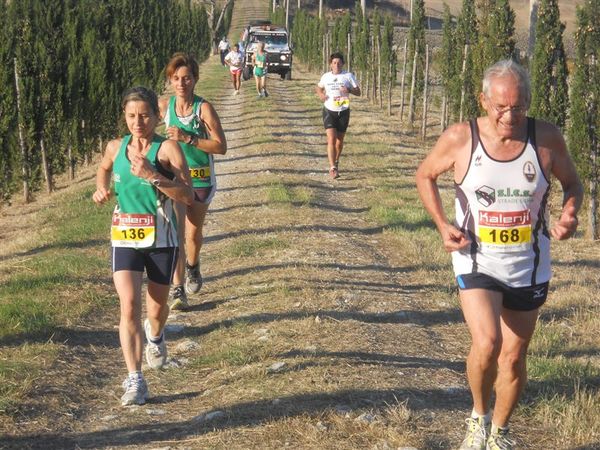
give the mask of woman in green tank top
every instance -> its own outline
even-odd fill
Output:
[[[123,384],[125,392],[121,400],[123,405],[144,404],[148,396],[148,389],[141,372],[143,341],[141,321],[142,309],[142,278],[145,270],[148,278],[146,297],[147,318],[144,323],[146,338],[146,359],[151,368],[160,368],[166,363],[167,350],[163,330],[168,314],[167,303],[170,283],[177,257],[178,247],[174,202],[191,204],[193,200],[189,170],[183,154],[176,142],[155,134],[155,128],[159,121],[158,99],[153,92],[143,87],[131,88],[125,95],[122,104],[129,135],[109,141],[97,172],[96,185],[93,201],[102,205],[112,197],[111,175],[114,179],[117,204],[113,215],[111,228],[113,279],[120,302],[121,314],[119,332],[122,349],[129,375]]]
[[[164,70],[175,95],[160,98],[161,115],[165,121],[167,137],[179,142],[188,164],[195,194],[195,201],[186,208],[180,204],[178,208],[178,217],[181,217],[180,238],[181,248],[180,257],[173,282],[171,309],[186,309],[188,305],[186,293],[197,293],[202,284],[199,255],[203,240],[202,230],[209,205],[216,191],[216,182],[213,155],[226,153],[227,147],[226,139],[218,115],[211,104],[193,93],[199,76],[199,65],[189,54],[175,53]]]
[[[267,55],[264,49],[265,45],[264,42],[258,42],[256,49],[252,56],[253,67],[254,67],[253,71],[256,83],[256,88],[258,93],[258,97],[267,97],[268,95],[266,88],[267,57]]]

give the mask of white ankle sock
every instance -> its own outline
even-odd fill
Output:
[[[484,419],[484,423],[489,424],[491,421],[491,411],[488,411],[486,414],[482,415],[476,412],[474,408],[472,411],[471,418],[476,419],[483,417]]]
[[[502,427],[500,427],[492,423],[491,430],[492,433],[496,433],[500,430],[504,431],[508,430],[509,427],[508,426]]]

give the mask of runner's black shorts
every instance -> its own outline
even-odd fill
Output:
[[[333,128],[341,133],[345,133],[347,129],[349,124],[350,114],[350,110],[346,109],[342,111],[331,111],[324,107],[322,112],[323,118],[324,128],[327,129]]]
[[[179,247],[174,247],[139,249],[124,247],[112,247],[112,268],[113,272],[125,270],[140,272],[146,271],[148,279],[158,284],[167,285],[171,284],[177,261]]]
[[[527,287],[511,287],[501,282],[490,276],[480,273],[471,273],[456,276],[458,285],[461,290],[476,289],[482,289],[494,291],[502,293],[503,305],[507,309],[519,311],[531,311],[540,307],[545,303],[548,293],[549,282],[539,284]]]
[[[194,201],[199,202],[203,204],[210,204],[213,198],[216,191],[216,186],[210,186],[208,187],[202,187],[194,188]]]

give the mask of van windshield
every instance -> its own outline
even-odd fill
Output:
[[[251,42],[263,42],[268,45],[287,45],[287,36],[284,34],[276,34],[278,35],[270,34],[266,35],[262,34],[254,34],[251,38]]]

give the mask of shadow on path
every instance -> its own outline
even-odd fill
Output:
[[[443,389],[389,389],[387,390],[352,390],[295,395],[281,398],[277,406],[269,399],[240,403],[219,409],[224,412],[224,417],[209,421],[205,421],[205,414],[212,411],[189,411],[193,417],[187,420],[172,422],[156,422],[82,433],[62,434],[49,433],[19,436],[5,436],[0,438],[0,447],[7,449],[61,449],[72,448],[87,449],[137,445],[147,447],[155,446],[162,441],[168,442],[191,438],[215,431],[234,429],[240,427],[255,427],[274,420],[305,415],[316,415],[335,410],[336,406],[343,405],[354,410],[363,408],[367,408],[375,414],[383,414],[400,401],[408,400],[409,408],[416,411],[433,409],[439,411],[446,411],[460,407],[464,409],[469,408],[467,390],[455,389],[450,391]],[[188,393],[193,396],[198,393]]]

